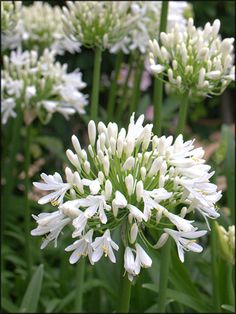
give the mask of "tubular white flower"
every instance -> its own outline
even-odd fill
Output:
[[[88,125],[88,134],[91,145],[94,146],[96,138],[96,126],[94,121],[92,120],[91,120]]]

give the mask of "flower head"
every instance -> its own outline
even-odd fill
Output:
[[[103,49],[108,48],[124,38],[130,28],[131,28],[135,18],[129,12],[130,5],[128,1],[75,1],[77,2],[67,1],[67,7],[63,7],[64,14],[63,17],[65,31],[69,38],[82,44],[87,47],[99,47]]]
[[[55,51],[56,54],[64,54],[65,51],[72,53],[80,51],[80,44],[65,37],[63,30],[62,13],[62,9],[58,6],[52,6],[48,3],[41,1],[35,1],[31,6],[23,6],[19,12],[17,20],[17,26],[11,34],[3,37],[2,44],[3,42],[3,48],[9,48],[11,49],[16,48],[24,50],[35,50],[41,53],[47,48]]]
[[[21,7],[21,1],[1,1],[1,32],[6,34],[9,36],[14,29],[16,25],[18,16],[19,10]]]
[[[159,74],[163,73],[166,83],[167,90],[182,94],[186,94],[191,97],[196,98],[206,97],[208,95],[220,95],[234,78],[235,67],[233,65],[234,60],[233,53],[233,46],[234,38],[227,38],[222,40],[219,34],[220,22],[217,18],[212,25],[208,22],[203,29],[197,28],[193,25],[193,19],[189,18],[186,31],[181,30],[177,23],[168,33],[161,32],[160,37],[161,45],[155,39],[150,41],[150,68],[153,74],[158,78]]]
[[[2,108],[2,123],[6,123],[9,117],[16,115],[15,110],[18,108],[24,112],[31,112],[35,117],[36,115],[44,122],[48,122],[51,118],[54,112],[59,112],[66,118],[77,112],[81,114],[85,113],[84,107],[87,103],[86,96],[79,91],[87,85],[82,80],[82,75],[78,69],[71,73],[67,73],[67,64],[62,65],[55,61],[55,53],[46,49],[40,57],[37,52],[32,50],[22,52],[18,50],[12,51],[10,57],[5,55],[3,58],[3,68],[1,72],[1,82],[2,86],[1,97],[3,105]]]
[[[152,261],[142,246],[148,244],[156,249],[161,247],[170,235],[175,240],[181,261],[184,261],[184,251],[201,252],[203,247],[195,243],[194,239],[204,235],[207,231],[197,231],[193,221],[186,218],[189,212],[196,210],[202,214],[205,219],[210,218],[214,219],[219,216],[215,207],[215,202],[222,196],[215,185],[208,181],[213,173],[209,173],[210,166],[204,164],[202,148],[194,148],[192,140],[184,142],[181,134],[174,140],[172,136],[159,138],[152,134],[152,124],[143,125],[144,119],[143,114],[135,121],[133,113],[127,131],[123,127],[120,131],[116,123],[110,123],[106,126],[103,122],[99,122],[96,126],[94,121],[89,121],[88,132],[90,143],[87,150],[81,148],[80,142],[76,136],[72,135],[72,142],[75,152],[67,151],[67,155],[74,169],[69,171],[66,167],[66,180],[65,184],[57,173],[52,176],[41,176],[46,183],[33,183],[39,188],[49,191],[49,195],[39,200],[41,204],[52,200],[55,206],[58,202],[60,212],[70,219],[70,223],[73,228],[72,237],[80,239],[68,248],[72,250],[78,250],[79,256],[88,254],[91,263],[97,262],[104,254],[115,264],[116,259],[114,250],[118,250],[118,245],[113,241],[111,231],[121,226],[122,239],[125,246],[124,266],[130,280],[137,276],[142,268],[151,267]],[[144,235],[149,228],[163,230],[163,234],[154,247]],[[71,258],[71,263],[77,261],[78,257],[75,252]],[[91,231],[89,241],[84,237]]]

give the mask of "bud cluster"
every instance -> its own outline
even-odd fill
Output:
[[[36,187],[49,193],[38,200],[39,204],[45,204],[49,202],[55,206],[59,206],[57,210],[51,213],[42,213],[34,217],[38,225],[36,229],[32,230],[32,235],[44,235],[43,248],[51,241],[55,241],[55,246],[59,235],[65,225],[73,225],[72,238],[79,238],[65,250],[73,252],[70,258],[71,263],[77,262],[81,255],[88,255],[91,264],[95,263],[104,255],[109,257],[112,262],[117,262],[113,250],[119,250],[118,246],[111,238],[111,231],[121,227],[122,240],[125,247],[124,260],[124,266],[130,280],[139,274],[141,267],[150,267],[153,262],[143,248],[144,245],[157,249],[164,245],[169,237],[173,238],[177,245],[180,260],[184,262],[184,251],[202,252],[202,248],[195,239],[206,234],[206,230],[198,231],[191,220],[185,219],[189,212],[196,211],[205,218],[217,218],[219,215],[215,208],[215,204],[221,197],[221,192],[217,192],[217,187],[208,181],[215,172],[209,172],[211,167],[205,164],[203,157],[204,153],[203,148],[194,148],[192,140],[184,142],[181,134],[174,140],[172,136],[159,138],[152,133],[152,124],[143,125],[144,115],[140,116],[135,123],[133,113],[127,131],[123,128],[119,130],[116,123],[110,123],[106,126],[102,121],[96,126],[93,120],[89,122],[88,127],[89,144],[87,150],[81,148],[80,142],[76,136],[72,136],[74,151],[67,149],[66,154],[74,169],[65,168],[66,182],[63,182],[61,175],[57,172],[53,175],[41,174],[42,182],[34,182]],[[154,243],[150,243],[149,228],[163,232],[159,239],[153,239]]]
[[[222,258],[230,263],[235,264],[235,226],[233,225],[228,227],[228,231],[222,226],[218,224],[217,223],[217,228],[216,228],[219,240],[219,250],[222,257]]]
[[[149,40],[153,38],[158,31],[160,24],[162,1],[130,1],[130,11],[132,16],[136,19],[134,27],[130,28],[128,34],[120,41],[111,47],[110,52],[115,53],[120,50],[127,54],[134,50],[139,50],[140,53],[145,54],[148,48]],[[181,28],[185,28],[186,24],[186,19],[184,18],[184,14],[186,10],[191,10],[191,5],[184,1],[170,1],[169,3],[168,14],[167,27],[168,31],[176,22]]]
[[[205,97],[208,95],[220,95],[230,83],[234,78],[235,72],[233,50],[233,46],[234,38],[227,38],[222,40],[219,34],[220,22],[217,18],[212,25],[208,22],[203,29],[197,28],[193,25],[193,19],[189,18],[187,27],[185,31],[180,30],[177,24],[173,27],[169,33],[160,33],[160,46],[156,40],[150,41],[150,55],[149,53],[150,68],[153,74],[158,78],[161,72],[166,83],[167,91],[174,92],[181,94],[186,94],[192,98]]]
[[[17,108],[25,112],[30,111],[33,116],[38,116],[44,124],[49,121],[54,112],[59,112],[66,118],[77,112],[81,114],[85,113],[84,106],[87,105],[87,96],[80,92],[86,85],[82,80],[82,76],[78,69],[71,73],[67,73],[67,64],[62,65],[58,62],[55,62],[55,53],[46,49],[39,58],[37,51],[12,51],[10,57],[3,55],[3,68],[1,72],[1,99],[2,123],[5,124],[10,116],[15,117]]]
[[[72,53],[80,51],[80,43],[72,41],[65,36],[63,31],[62,12],[61,8],[58,6],[52,6],[49,4],[42,1],[35,1],[31,6],[22,6],[18,13],[17,26],[13,32],[3,37],[3,48],[20,48],[24,50],[35,50],[42,53],[45,48],[48,48],[56,51],[56,54],[64,54],[65,51]]]
[[[8,33],[13,30],[16,24],[17,19],[18,15],[18,11],[21,6],[21,1],[1,1],[1,32],[6,33]]]
[[[93,47],[99,47],[102,49],[108,48],[124,38],[132,26],[135,19],[129,12],[130,5],[129,1],[66,1],[67,7],[63,7],[64,16],[63,17],[65,31],[69,38],[73,40],[81,43],[85,46],[90,48]]]

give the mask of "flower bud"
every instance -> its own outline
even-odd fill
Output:
[[[112,192],[112,184],[110,180],[108,180],[110,179],[106,180],[105,187],[105,196],[106,200],[109,200],[111,198]]]
[[[123,166],[123,170],[126,171],[132,169],[134,167],[134,163],[135,161],[134,157],[130,156],[132,157],[128,157],[125,162]]]
[[[129,175],[125,177],[125,182],[129,197],[130,195],[131,197],[132,191],[133,193],[133,188],[134,180],[132,175],[130,173]]]
[[[142,180],[144,181],[146,177],[146,173],[147,171],[145,167],[141,167],[140,172]]]
[[[143,181],[140,180],[140,182],[139,180],[136,186],[136,191],[137,201],[140,202],[143,194],[143,188],[144,190],[143,185]]]
[[[154,246],[155,249],[160,249],[166,242],[168,240],[169,234],[165,233],[163,233],[160,237],[158,241]]]
[[[88,124],[88,134],[91,145],[94,146],[96,139],[96,126],[94,121],[93,120],[89,120],[91,121]]]
[[[138,227],[137,223],[134,223],[131,228],[130,233],[130,243],[133,244],[136,240],[138,233]]]

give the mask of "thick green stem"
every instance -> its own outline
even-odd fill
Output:
[[[84,280],[85,264],[85,258],[83,257],[81,257],[77,265],[76,274],[76,285],[75,304],[75,312],[78,313],[82,313],[83,299],[83,284]]]
[[[215,223],[213,220],[211,223],[211,254],[212,272],[212,276],[213,292],[213,296],[212,300],[214,309],[215,309],[215,313],[219,313],[221,311],[220,306],[220,302],[219,283],[219,277],[218,258],[217,252],[218,250],[218,244],[217,233]]]
[[[123,58],[123,54],[121,50],[117,55],[116,58],[115,71],[114,76],[112,79],[112,81],[109,93],[108,104],[108,121],[113,121],[113,117],[115,100],[116,95],[117,83],[118,78],[122,62]]]
[[[137,66],[135,74],[134,84],[133,88],[133,92],[130,105],[130,109],[129,113],[130,115],[134,112],[136,111],[138,102],[140,95],[140,85],[142,77],[143,71],[143,67],[144,65],[142,60],[141,59],[138,63],[137,61]]]
[[[101,62],[102,54],[102,50],[98,47],[97,46],[95,50],[94,61],[93,82],[92,90],[91,105],[91,119],[92,119],[96,121],[97,120],[98,110],[99,94],[100,80]]]
[[[188,97],[189,96],[185,95],[184,96],[182,99],[180,106],[179,114],[178,118],[178,122],[176,132],[176,137],[179,134],[183,134],[185,130],[186,120],[188,108]]]
[[[128,313],[129,311],[130,301],[131,291],[131,287],[132,283],[131,282],[128,278],[127,274],[125,274],[121,281],[121,288],[120,292],[119,303],[117,313]],[[122,272],[121,275],[122,276],[123,276]]]
[[[31,275],[32,265],[32,258],[30,238],[30,217],[31,219],[29,204],[29,198],[28,198],[30,187],[29,173],[30,161],[30,153],[31,133],[31,127],[29,126],[27,128],[26,126],[26,131],[25,152],[25,163],[24,167],[25,173],[25,206],[24,210],[25,216],[25,241],[26,239],[25,246],[25,251],[27,262],[28,270],[28,274]]]
[[[154,81],[154,97],[153,101],[154,109],[154,133],[158,135],[159,136],[161,135],[162,119],[162,111],[163,91],[163,82],[161,81],[162,77],[162,75],[159,76],[160,79],[155,78]],[[166,31],[167,20],[168,10],[168,1],[162,1],[161,19],[160,24],[160,33]]]
[[[170,238],[162,249],[161,255],[160,268],[159,286],[159,290],[158,309],[158,313],[165,313],[165,310],[167,295],[168,278],[169,274],[170,259],[171,247],[171,243]]]

